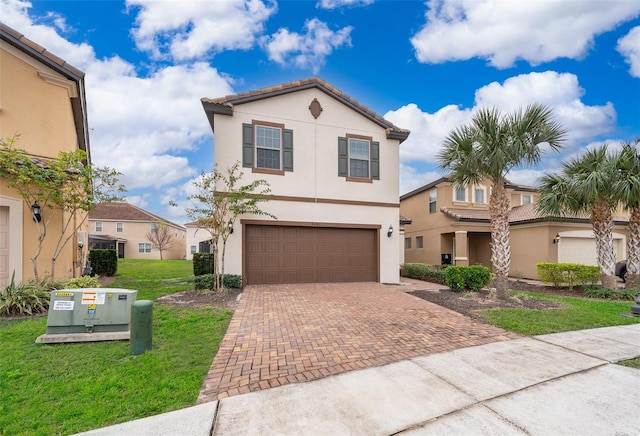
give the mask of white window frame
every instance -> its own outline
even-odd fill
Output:
[[[197,246],[195,245],[191,245],[190,248],[190,252],[191,254],[195,254],[197,251]]]
[[[436,213],[437,211],[437,189],[435,188],[431,190],[430,190],[428,194],[428,207],[429,213]],[[432,207],[433,204],[433,209]]]
[[[453,200],[457,202],[467,202],[468,200],[468,191],[467,187],[454,187],[453,192]],[[458,199],[458,195],[456,195],[460,192],[464,192],[464,199],[462,200]]]
[[[150,232],[152,233],[156,233],[158,228],[158,223],[154,222],[150,223]]]
[[[254,137],[255,144],[255,157],[254,155],[255,163],[255,168],[268,170],[279,171],[283,171],[283,129],[279,127],[270,126],[259,124],[255,124],[255,139]],[[265,166],[260,166],[258,158],[258,150],[278,151],[279,158],[278,163],[278,168],[274,168]],[[262,129],[267,130],[278,131],[278,138],[279,142],[277,147],[268,146],[263,143],[261,146],[260,142],[260,138],[259,133]]]
[[[533,203],[533,198],[531,194],[521,194],[521,205],[525,205]],[[528,198],[528,202],[525,201],[525,198]]]
[[[347,145],[348,151],[348,173],[350,178],[371,179],[371,141],[367,139],[359,138],[355,138],[347,137],[348,141]],[[353,175],[351,165],[352,161],[361,161],[366,162],[367,170],[367,176],[357,175]],[[357,144],[366,145],[366,151],[367,155],[365,159],[363,156],[353,157],[352,146],[352,142],[355,146]]]
[[[103,222],[101,221],[95,221],[95,231],[98,232],[102,232],[103,230]]]
[[[473,203],[478,204],[487,204],[487,190],[486,186],[482,185],[475,185],[473,188]],[[480,190],[482,193],[482,201],[477,201],[476,195]]]
[[[116,222],[116,232],[122,233],[124,228],[124,223],[122,222]]]
[[[138,253],[144,253],[146,254],[151,253],[151,243],[139,243],[138,246]]]

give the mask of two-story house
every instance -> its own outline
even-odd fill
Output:
[[[371,281],[397,283],[399,279],[399,146],[410,133],[394,125],[342,92],[319,78],[310,78],[264,89],[213,99],[203,98],[202,103],[215,137],[214,158],[221,171],[240,161],[243,172],[243,184],[262,178],[269,183],[272,193],[268,202],[261,205],[262,209],[276,216],[276,220],[264,217],[242,216],[227,243],[225,262],[226,273],[242,274],[246,284],[320,282]]]
[[[455,187],[446,176],[400,196],[400,214],[411,217],[412,222],[406,225],[404,238],[405,262],[464,265],[481,264],[491,268],[489,196],[491,188],[490,182],[475,186]],[[595,240],[588,217],[559,217],[539,216],[534,205],[539,196],[534,187],[507,182],[505,186],[510,196],[511,205],[510,222],[511,254],[511,274],[531,278],[537,278],[536,264],[540,262],[564,262],[597,265]],[[616,216],[616,229],[613,236],[617,259],[625,259],[626,226],[628,219]]]
[[[18,136],[15,146],[26,151],[39,165],[46,165],[48,159],[57,158],[59,151],[72,152],[80,149],[86,152],[90,162],[84,77],[84,73],[80,71],[10,27],[0,23],[0,137],[6,140]],[[38,230],[32,218],[32,204],[27,204],[18,193],[7,185],[7,180],[0,178],[0,287],[7,286],[13,274],[17,283],[33,278],[34,274],[31,258],[38,249]],[[86,223],[77,234],[68,235],[72,238],[59,255],[56,262],[56,278],[67,278],[82,275],[82,260],[86,251]],[[51,257],[57,237],[62,231],[62,212],[58,211],[52,216],[50,209],[42,208],[42,219],[50,219],[46,236],[38,262],[38,269],[41,275],[51,270]],[[80,224],[84,218],[80,215],[75,218]]]
[[[149,234],[156,235],[162,225],[166,228],[160,231],[167,243],[163,246],[162,259],[183,259],[185,255],[186,237],[186,229],[181,226],[126,202],[99,203],[89,214],[89,244],[91,248],[100,249],[116,249],[120,258],[160,259],[161,255],[158,247],[146,236]]]

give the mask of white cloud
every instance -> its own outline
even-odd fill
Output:
[[[625,58],[625,60],[630,66],[630,72],[631,76],[640,78],[640,26],[636,26],[625,36],[618,40],[617,49]]]
[[[443,176],[435,171],[420,172],[417,168],[404,164],[400,164],[400,186],[399,193],[402,195],[427,184]]]
[[[320,0],[316,5],[317,8],[325,9],[329,10],[339,8],[344,6],[351,7],[355,7],[366,6],[371,4],[375,2],[375,0]]]
[[[487,59],[490,64],[499,68],[511,67],[516,60],[523,59],[535,65],[562,57],[576,59],[583,57],[593,45],[595,36],[613,29],[622,22],[632,19],[640,13],[640,2],[624,0],[604,1],[577,1],[557,0],[535,1],[457,0],[429,0],[427,4],[426,25],[411,39],[418,61],[425,63],[440,63],[450,61],[465,60],[477,57]]]
[[[275,3],[270,1],[250,0],[200,1],[185,2],[180,0],[166,1],[148,0],[127,0],[127,7],[139,8],[136,21],[137,27],[131,31],[139,49],[150,53],[157,59],[168,55],[175,60],[197,59],[210,53],[218,53],[225,50],[247,49],[252,47],[256,39],[264,30],[264,23],[277,9]]]
[[[454,129],[470,121],[473,111],[480,107],[495,107],[506,113],[535,102],[543,103],[552,108],[557,121],[568,130],[567,149],[576,148],[580,143],[611,131],[615,125],[616,113],[612,103],[607,103],[601,106],[588,106],[580,100],[585,91],[579,85],[577,77],[572,74],[548,71],[543,73],[530,73],[509,78],[503,84],[494,82],[477,90],[475,94],[475,103],[473,109],[465,109],[452,105],[445,106],[434,113],[424,112],[413,103],[404,106],[394,111],[387,112],[384,117],[398,126],[412,130],[409,138],[401,145],[400,158],[403,163],[415,161],[437,164],[437,156],[447,135]]]
[[[315,18],[305,22],[305,33],[294,33],[283,27],[274,34],[263,38],[262,42],[269,59],[281,65],[292,63],[302,69],[310,69],[316,74],[324,63],[326,57],[332,53],[334,49],[343,45],[351,46],[350,34],[353,27],[348,26],[334,32],[323,22]]]

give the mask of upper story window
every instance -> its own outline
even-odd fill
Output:
[[[117,222],[116,225],[116,231],[119,232],[123,232],[123,222]]]
[[[352,181],[366,181],[379,180],[379,142],[373,141],[371,137],[357,135],[347,134],[346,137],[338,137],[338,175]]]
[[[475,186],[474,189],[474,203],[478,203],[482,204],[486,203],[486,190],[484,187],[480,186]]]
[[[285,171],[293,171],[293,131],[285,128],[284,124],[273,123],[253,120],[251,124],[242,124],[242,153],[243,167],[248,168],[252,168],[254,172],[258,172],[283,175]]]
[[[429,191],[428,205],[429,207],[429,213],[436,213],[437,211],[437,189],[433,189]]]
[[[521,204],[524,205],[531,204],[532,202],[532,196],[529,194],[522,194],[521,197]]]
[[[278,128],[267,127],[257,125],[259,126],[255,126],[256,138],[256,167],[260,168],[280,170],[281,168],[281,130]]]
[[[151,233],[156,233],[158,228],[158,223],[154,223],[156,222],[150,224],[150,229]]]
[[[457,201],[466,202],[467,200],[467,191],[466,187],[456,187],[454,193],[454,200]]]
[[[103,230],[103,225],[102,221],[95,221],[95,231],[98,232],[102,232]]]

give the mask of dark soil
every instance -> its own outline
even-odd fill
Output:
[[[510,297],[505,300],[496,299],[495,293],[485,289],[478,292],[455,292],[443,285],[441,290],[417,290],[409,293],[417,297],[476,319],[480,319],[478,311],[486,309],[501,308],[515,308],[545,310],[564,308],[563,303],[519,295]],[[518,280],[509,282],[511,290],[541,293],[552,295],[578,297],[582,296],[578,290],[566,288],[553,288],[549,286],[534,284]]]

